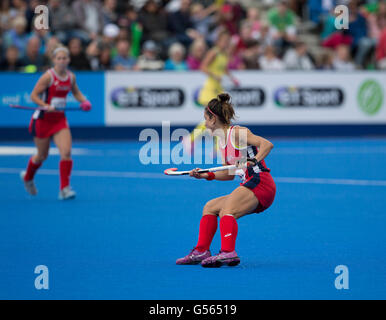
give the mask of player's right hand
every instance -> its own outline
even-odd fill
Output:
[[[193,177],[197,179],[201,179],[205,178],[206,173],[199,173],[198,171],[202,169],[198,168],[195,168],[197,169],[194,169],[189,172],[189,176]]]

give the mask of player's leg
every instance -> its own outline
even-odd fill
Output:
[[[246,215],[253,213],[256,208],[259,204],[259,202],[256,196],[253,191],[248,188],[243,186],[240,186],[234,190],[231,194],[226,197],[226,200],[219,214],[221,218],[227,215],[232,215],[236,220]]]
[[[53,136],[54,142],[59,149],[60,157],[59,169],[60,173],[60,188],[59,199],[71,199],[75,197],[75,193],[70,187],[70,178],[73,165],[73,162],[71,158],[72,138],[71,133],[69,128],[64,128],[58,132]]]
[[[26,170],[21,172],[20,177],[24,182],[25,188],[28,193],[32,195],[37,195],[37,190],[33,181],[35,175],[38,169],[39,169],[43,162],[48,156],[50,144],[50,138],[40,138],[34,137],[34,142],[37,149],[37,153],[30,158]]]
[[[235,246],[238,230],[237,219],[243,216],[254,212],[258,205],[258,200],[253,192],[245,187],[241,186],[236,189],[228,196],[227,196],[219,214],[220,218],[221,249],[221,252],[217,255],[206,259],[201,263],[205,267],[218,267],[224,264],[232,266],[239,264],[240,260],[235,250]]]
[[[204,207],[203,211],[203,215],[200,222],[199,235],[198,241],[196,247],[197,250],[202,252],[208,250],[215,234],[217,230],[217,218],[221,211],[222,207],[226,200],[227,196],[222,196],[208,201]]]
[[[204,206],[203,213],[200,223],[198,240],[197,244],[191,252],[186,256],[177,260],[176,263],[179,264],[198,264],[203,260],[211,256],[209,249],[212,241],[217,229],[217,218],[220,212],[225,200],[226,196],[216,198],[211,200]]]
[[[259,202],[254,193],[249,189],[245,187],[241,186],[233,191],[227,198],[220,212],[220,221],[221,243],[221,251],[227,252],[231,252],[235,250],[235,245],[237,234],[238,228],[236,219],[248,214],[253,213],[257,207]]]
[[[40,164],[46,160],[48,156],[49,152],[50,144],[50,138],[40,138],[34,137],[34,141],[35,145],[37,148],[37,153],[33,156],[32,157],[33,162],[39,164]]]

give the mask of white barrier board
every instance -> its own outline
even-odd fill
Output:
[[[230,81],[224,80],[224,89],[232,95],[237,117],[236,122],[250,124],[386,124],[386,73],[378,72],[357,72],[349,73],[327,72],[301,72],[269,73],[250,71],[233,73],[240,80],[241,86],[237,88],[229,86]],[[194,125],[203,119],[203,107],[198,104],[197,99],[199,91],[205,82],[206,76],[200,72],[107,72],[105,86],[105,120],[107,126],[140,125],[160,125],[162,121],[170,121],[172,125]]]

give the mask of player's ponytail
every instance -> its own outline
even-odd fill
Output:
[[[231,96],[227,93],[222,93],[217,96],[217,98],[211,100],[206,108],[207,113],[210,117],[214,116],[218,117],[220,121],[227,125],[230,125],[232,120],[235,116],[235,112],[233,106],[231,102]]]

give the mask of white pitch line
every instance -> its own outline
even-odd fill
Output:
[[[0,146],[0,156],[17,156],[32,155],[36,153],[36,147],[14,146]],[[72,148],[71,153],[74,155],[95,155],[101,152],[99,152],[99,151],[86,149],[84,148]],[[59,150],[55,147],[51,147],[49,151],[50,156],[51,155],[59,155]]]
[[[275,182],[282,183],[286,183],[309,184],[320,184],[343,185],[366,186],[386,186],[386,180],[368,180],[350,179],[346,179],[324,178],[313,178],[291,177],[274,177]]]
[[[132,172],[110,171],[104,171],[82,170],[73,170],[72,173],[73,176],[94,177],[119,178],[135,178],[154,179],[171,178],[161,173],[139,172]],[[0,168],[0,174],[18,174],[26,168]],[[40,169],[37,174],[48,175],[59,175],[59,169]]]
[[[386,146],[367,146],[349,147],[345,147],[340,147],[283,147],[279,147],[275,148],[275,154],[386,154]]]
[[[386,180],[371,180],[349,179],[325,178],[316,178],[294,177],[274,177],[275,182],[279,183],[298,184],[316,184],[341,185],[364,186],[375,186],[382,187],[386,186]],[[161,173],[141,172],[131,172],[109,171],[76,170],[72,172],[72,176],[95,177],[115,178],[142,179],[174,179]],[[25,168],[0,168],[0,174],[19,174]],[[47,175],[57,175],[60,173],[55,169],[40,169],[38,174]],[[184,177],[178,177],[178,179],[182,179]]]

